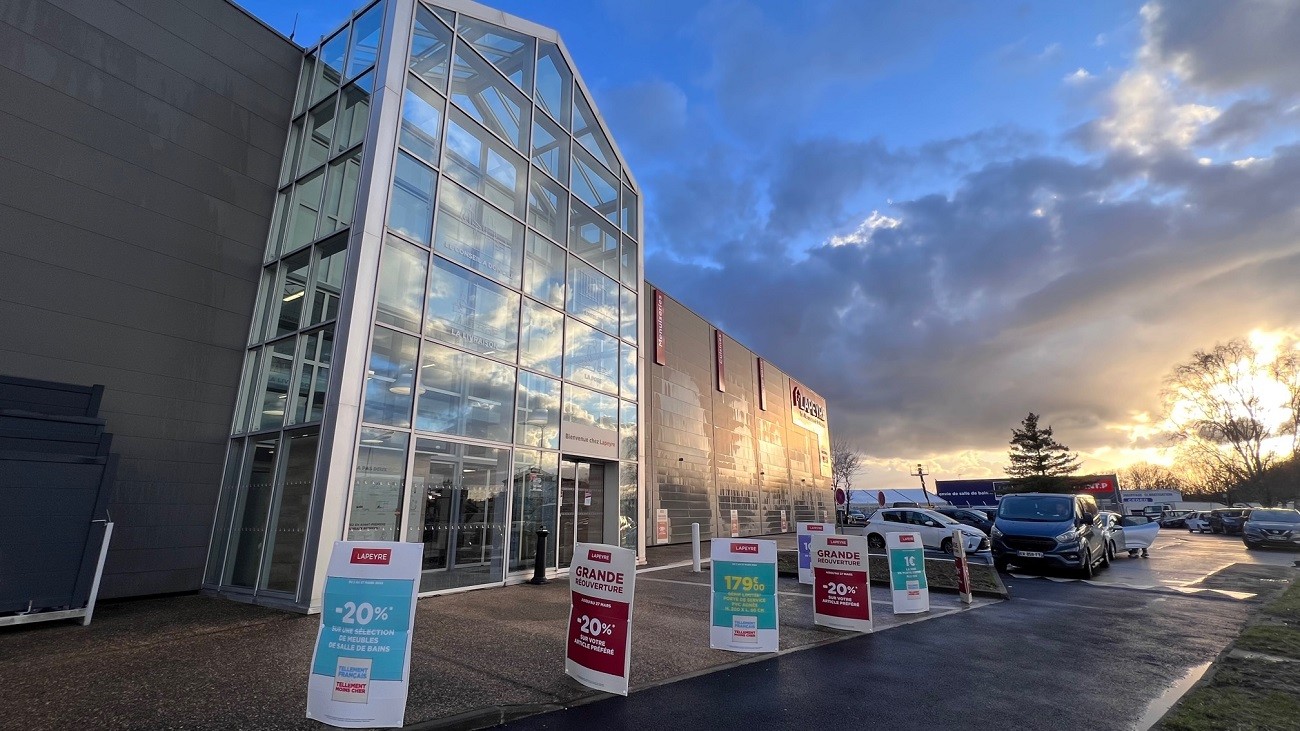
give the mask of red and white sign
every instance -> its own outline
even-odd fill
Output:
[[[725,338],[721,330],[714,329],[715,351],[715,359],[717,386],[719,392],[726,392],[725,371],[725,349],[724,351]]]
[[[388,565],[391,559],[392,549],[362,548],[353,548],[350,560],[350,564]]]
[[[664,312],[665,306],[663,293],[657,287],[654,291],[653,304],[653,324],[654,360],[657,365],[666,365],[666,340],[664,330]]]
[[[630,645],[632,606],[634,596],[636,555],[634,551],[609,545],[577,543],[570,573],[571,607],[566,648],[565,672],[586,687],[627,696],[630,668]]]
[[[780,510],[780,529],[782,533],[789,532],[789,526],[788,519],[787,510]]]
[[[814,597],[814,624],[848,631],[871,632],[873,628],[871,607],[867,539],[862,536],[838,536],[821,534],[812,536],[810,546],[812,562]]]
[[[667,509],[656,509],[656,543],[667,543],[670,539],[670,521]]]
[[[734,510],[730,510],[730,521],[731,537],[734,538],[739,537],[740,533],[740,524],[738,515],[738,511],[733,509]]]
[[[964,546],[964,537],[960,529],[954,529],[952,538],[957,586],[961,602],[968,605],[973,603],[969,574],[969,569]]]

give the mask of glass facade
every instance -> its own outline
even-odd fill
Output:
[[[574,541],[594,540],[639,547],[638,314],[640,279],[639,194],[557,39],[532,36],[419,0],[385,0],[360,10],[348,24],[306,55],[287,145],[232,437],[206,584],[309,604],[322,590],[312,580],[333,539],[421,542],[424,546],[422,592],[499,584],[533,567],[537,527],[550,530],[546,563],[555,570],[566,568]],[[343,527],[339,536],[311,523],[313,500],[334,506]],[[329,460],[351,462],[346,486],[324,480]]]

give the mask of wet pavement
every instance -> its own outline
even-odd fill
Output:
[[[320,618],[275,611],[208,596],[189,595],[100,604],[90,628],[64,622],[30,625],[0,631],[0,672],[6,679],[6,706],[17,711],[0,715],[1,729],[318,729],[326,727],[304,717],[309,663]],[[563,675],[563,653],[569,602],[567,581],[557,580],[543,586],[520,585],[425,598],[417,604],[406,723],[417,728],[480,727],[502,719],[584,702],[602,697]],[[740,654],[708,649],[708,572],[691,572],[689,545],[650,548],[651,565],[639,572],[634,609],[631,684],[634,692],[721,668],[760,661],[772,655]],[[811,589],[785,577],[778,584],[782,653],[843,641],[856,635],[813,627]],[[955,594],[931,593],[931,613],[896,617],[889,611],[887,591],[872,589],[878,633],[943,618],[959,623],[997,601],[977,598],[974,609],[962,609]],[[779,538],[793,547],[793,536]]]

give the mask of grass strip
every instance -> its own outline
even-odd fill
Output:
[[[1294,582],[1284,594],[1262,608],[1259,618],[1242,632],[1234,644],[1234,648],[1291,660],[1281,662],[1258,658],[1226,657],[1215,666],[1212,677],[1191,691],[1165,716],[1157,727],[1165,731],[1300,731],[1300,582]]]

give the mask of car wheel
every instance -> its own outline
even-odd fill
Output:
[[[886,544],[884,539],[880,534],[873,533],[868,536],[868,546],[872,549],[884,549]]]
[[[1109,567],[1113,556],[1113,545],[1108,545],[1105,551],[1103,551],[1103,555],[1100,562],[1100,567],[1103,568]]]
[[[1255,550],[1258,546],[1247,541],[1243,541],[1244,546],[1248,550]]]
[[[951,555],[954,552],[952,540],[951,538],[946,538],[941,541],[940,549],[943,553]]]
[[[1093,563],[1090,546],[1085,542],[1080,545],[1081,555],[1081,564],[1080,573],[1083,579],[1087,580],[1094,578],[1094,572]]]

